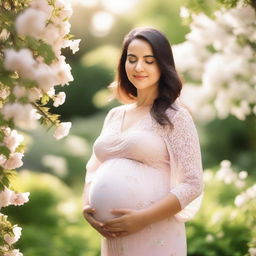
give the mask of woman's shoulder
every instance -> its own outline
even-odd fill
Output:
[[[114,107],[109,110],[106,117],[107,119],[111,119],[117,116],[118,116],[118,114],[122,113],[125,107],[125,105],[121,105]]]
[[[172,123],[179,120],[192,120],[192,116],[190,112],[188,107],[183,103],[180,101],[176,100],[172,105],[172,107],[169,107],[166,112],[166,113],[168,117]]]

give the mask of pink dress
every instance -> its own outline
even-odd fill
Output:
[[[102,237],[101,250],[101,256],[187,256],[186,235],[184,222],[192,218],[199,208],[201,203],[203,186],[202,179],[202,168],[200,148],[196,128],[188,111],[178,103],[173,104],[177,111],[170,108],[166,112],[175,128],[171,129],[161,127],[148,113],[139,121],[125,131],[121,129],[127,105],[123,105],[110,110],[105,120],[102,132],[95,142],[93,148],[93,153],[87,165],[86,183],[90,183],[89,200],[90,205],[96,209],[95,218],[102,221],[116,217],[109,213],[110,209],[126,208],[133,209],[140,209],[145,208],[164,197],[169,193],[173,193],[179,200],[182,210],[174,216],[152,224],[138,232],[124,237],[106,239]]]

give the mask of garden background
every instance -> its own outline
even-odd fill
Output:
[[[51,113],[61,114],[62,121],[73,121],[69,136],[60,141],[55,141],[52,137],[52,130],[48,131],[43,127],[24,134],[27,148],[23,160],[24,164],[18,171],[18,175],[12,179],[12,184],[18,191],[31,193],[29,202],[22,206],[9,206],[0,211],[8,215],[10,220],[22,227],[22,235],[16,246],[27,256],[93,256],[100,255],[100,237],[82,218],[81,198],[85,173],[85,165],[90,156],[93,142],[100,132],[104,118],[108,110],[119,104],[116,100],[109,101],[110,95],[106,87],[114,80],[116,66],[124,35],[135,26],[154,26],[166,34],[172,45],[177,45],[189,40],[192,19],[189,10],[197,14],[204,13],[214,19],[214,11],[225,7],[227,11],[236,6],[237,1],[230,1],[136,0],[97,0],[74,0],[71,22],[71,33],[77,38],[81,38],[80,49],[74,56],[69,49],[62,51],[72,68],[74,80],[67,86],[57,89],[67,94],[65,103],[57,108],[51,107]],[[226,95],[217,103],[207,98],[207,107],[212,106],[217,109],[216,114],[197,113],[198,109],[192,109],[200,138],[204,169],[205,193],[202,207],[195,219],[187,223],[188,256],[225,256],[256,255],[256,212],[256,190],[255,186],[256,176],[256,111],[255,107],[256,99],[255,58],[256,46],[255,42],[251,45],[254,52],[250,61],[255,71],[248,75],[254,78],[254,82],[252,99],[248,100],[250,107],[254,108],[254,112],[239,113],[230,111],[221,114],[219,109],[226,106]],[[181,69],[184,81],[184,89],[201,83],[196,75]],[[179,59],[179,66],[183,65],[196,69],[198,64],[192,61],[192,67],[187,64],[205,45],[201,44],[194,55],[188,51],[186,57]],[[206,57],[199,56],[199,62],[204,63]],[[240,65],[239,58],[243,59],[242,55],[233,60]],[[231,61],[225,67],[228,73]],[[197,99],[195,92],[190,100]],[[250,84],[249,80],[243,79],[244,83]],[[216,89],[223,90],[216,83]],[[253,7],[254,1],[248,1]],[[200,40],[209,40],[201,36]],[[214,76],[222,76],[216,72]]]

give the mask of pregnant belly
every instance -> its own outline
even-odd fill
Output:
[[[169,175],[167,171],[162,170],[158,170],[133,160],[121,158],[116,158],[104,162],[97,170],[97,174],[91,184],[89,194],[89,202],[92,207],[95,208],[95,218],[100,221],[105,221],[118,216],[109,213],[111,209],[125,208],[132,209],[141,209],[159,200],[169,192]]]

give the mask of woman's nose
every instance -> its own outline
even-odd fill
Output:
[[[144,70],[143,63],[141,61],[137,61],[135,68],[136,71],[139,72]]]

